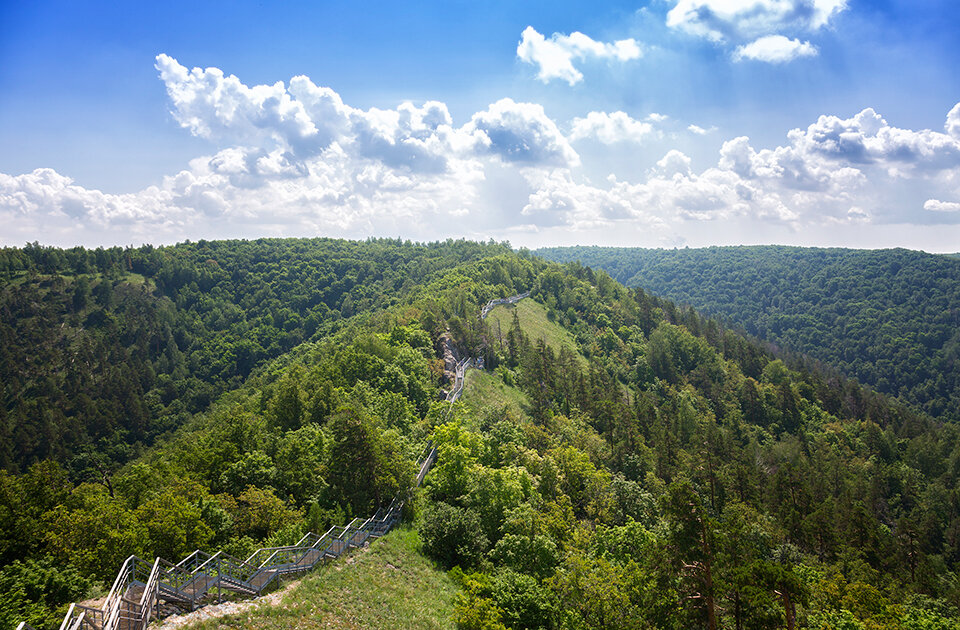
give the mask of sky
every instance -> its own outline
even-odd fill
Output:
[[[509,240],[514,246],[597,245],[660,247],[767,244],[960,251],[960,4],[953,0],[662,0],[623,2],[514,1],[385,3],[232,1],[140,3],[0,1],[0,245],[20,246],[29,242],[60,246],[165,244],[200,239],[321,236],[367,238]]]

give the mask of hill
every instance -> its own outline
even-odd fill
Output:
[[[225,392],[237,388],[256,370],[302,343],[338,331],[348,318],[388,308],[443,271],[467,261],[510,251],[506,246],[462,241],[428,244],[373,239],[361,243],[328,239],[200,242],[164,247],[59,250],[35,245],[0,250],[0,468],[22,470],[35,461],[53,458],[78,474],[89,474],[128,461],[162,434],[181,425]]]
[[[536,253],[548,259],[564,262],[574,260],[610,273],[615,279],[690,306],[789,351],[809,355],[882,392],[899,397],[934,416],[960,422],[960,260],[905,250],[852,250],[764,246],[661,250],[585,247],[541,249]]]
[[[960,431],[858,384],[810,366],[792,370],[768,348],[664,299],[620,285],[604,273],[505,251],[441,268],[387,306],[374,303],[263,365],[128,462],[83,475],[47,458],[20,472],[0,472],[0,625],[25,618],[37,627],[56,627],[65,603],[110,582],[128,554],[177,560],[199,547],[245,557],[253,547],[282,545],[371,511],[412,484],[413,464],[429,439],[437,447],[438,459],[406,517],[422,540],[419,553],[445,570],[457,589],[451,613],[439,610],[433,624],[455,623],[459,628],[718,628],[749,627],[954,628],[959,621]],[[484,358],[485,371],[468,373],[466,395],[453,406],[443,400],[445,359],[454,353]],[[479,317],[482,304],[530,290],[497,327]],[[295,626],[310,608],[289,603],[263,617]],[[300,597],[319,603],[328,584],[318,577]],[[411,609],[428,605],[430,594],[410,591]],[[374,601],[350,596],[357,607]]]

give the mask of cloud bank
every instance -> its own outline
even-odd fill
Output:
[[[212,143],[212,153],[192,159],[185,168],[136,193],[119,195],[86,188],[48,168],[14,176],[0,174],[0,216],[7,245],[43,237],[63,244],[122,238],[124,242],[169,242],[186,238],[327,235],[354,237],[384,235],[426,239],[451,235],[506,236],[519,230],[640,230],[672,243],[693,226],[706,223],[746,221],[795,230],[817,226],[960,222],[960,104],[949,110],[942,131],[898,129],[869,107],[847,118],[825,114],[806,127],[789,131],[780,147],[756,147],[746,135],[723,141],[713,164],[697,166],[684,152],[674,148],[626,181],[612,176],[594,182],[588,175],[602,146],[617,144],[641,157],[652,139],[662,140],[663,114],[635,118],[624,112],[593,111],[569,121],[554,121],[541,105],[502,98],[458,124],[442,102],[402,103],[393,109],[359,109],[346,104],[337,93],[302,76],[274,84],[249,86],[216,68],[189,69],[165,54],[155,64],[168,93],[173,118],[188,132]],[[695,136],[709,131],[694,125],[687,127]]]

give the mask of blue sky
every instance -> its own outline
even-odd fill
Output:
[[[651,2],[325,3],[109,3],[0,3],[0,244],[108,245],[206,238],[277,236],[398,236],[420,240],[450,237],[509,239],[514,245],[589,244],[668,246],[755,243],[960,250],[960,4],[950,0],[656,0]]]

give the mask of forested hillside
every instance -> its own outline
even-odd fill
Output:
[[[505,246],[461,241],[427,246],[390,240],[358,242],[318,239],[202,242],[163,247],[62,250],[31,245],[22,249],[0,248],[0,467],[16,471],[35,461],[51,457],[78,472],[127,461],[160,434],[183,424],[192,414],[205,410],[218,395],[241,385],[253,370],[309,339],[331,333],[353,314],[383,309],[398,302],[438,272],[479,257],[510,251]]]
[[[104,465],[102,471],[72,470],[50,459],[0,476],[0,625],[26,619],[38,627],[56,627],[64,604],[110,582],[123,559],[131,554],[177,560],[194,549],[223,548],[238,556],[261,544],[281,544],[371,510],[411,484],[413,463],[429,438],[438,448],[438,460],[407,515],[425,554],[447,569],[460,590],[452,616],[459,628],[842,628],[914,630],[955,628],[960,621],[960,430],[842,378],[810,370],[791,370],[769,350],[687,310],[575,263],[563,266],[493,246],[450,243],[433,246],[437,260],[471,258],[410,286],[389,303],[364,302],[304,342],[232,384],[203,412],[188,414],[177,430],[123,465]],[[483,356],[486,370],[469,372],[464,398],[451,409],[442,399],[446,355],[452,346],[463,356]],[[528,290],[532,297],[478,318],[486,301]],[[378,242],[384,258],[407,244]],[[243,243],[216,243],[209,248],[243,249]],[[19,445],[3,439],[16,462]],[[255,618],[232,626],[262,627]],[[200,301],[214,291],[197,286]],[[333,248],[371,245],[331,242]]]
[[[537,254],[561,262],[575,260],[605,271],[620,282],[645,289],[694,308],[785,349],[814,357],[883,392],[897,396],[938,418],[960,421],[960,259],[906,250],[849,250],[764,246],[664,250],[586,247],[541,249]]]

